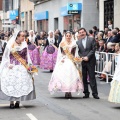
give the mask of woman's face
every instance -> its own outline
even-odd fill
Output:
[[[30,35],[33,36],[33,31],[32,32],[31,30]]]
[[[50,33],[50,38],[54,37],[53,36],[53,32]]]
[[[115,51],[119,51],[120,48],[119,45],[116,45],[115,47]]]
[[[65,37],[67,41],[68,40],[71,40],[72,35],[70,33],[66,33]]]
[[[21,32],[19,37],[16,38],[21,42],[23,42],[25,39],[25,33],[23,32]]]

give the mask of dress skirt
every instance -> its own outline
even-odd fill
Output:
[[[55,51],[51,54],[50,55],[47,51],[47,47],[46,47],[42,54],[41,58],[40,67],[41,69],[48,70],[54,70],[55,65],[56,63],[57,56],[57,52],[56,48]]]
[[[14,65],[12,69],[6,68],[4,68],[0,79],[0,98],[1,100],[14,101],[21,101],[32,100],[36,98],[35,90],[34,81],[32,80],[32,76],[27,72],[26,68],[22,65]]]
[[[38,49],[35,45],[31,44],[29,45],[28,46],[29,52],[31,60],[33,65],[40,65],[40,58],[39,47]]]
[[[79,73],[75,65],[74,64],[70,59],[66,58],[65,60],[64,58],[64,62],[59,61],[56,65],[51,77],[51,79],[49,83],[48,90],[49,90],[51,94],[55,92],[76,92],[81,93],[79,92],[83,91],[83,85],[82,78],[81,78]]]
[[[115,103],[120,103],[120,81],[115,80],[113,81],[112,82],[111,87],[108,99],[108,101]]]

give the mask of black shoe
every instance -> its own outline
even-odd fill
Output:
[[[65,98],[68,98],[69,96],[67,91],[65,94]]]
[[[97,99],[101,99],[97,96],[99,95],[93,95],[93,98]]]
[[[72,95],[70,91],[68,94],[68,98],[72,98]]]
[[[14,104],[10,104],[10,109],[14,109],[15,108]]]
[[[89,95],[85,95],[85,96],[82,97],[84,98],[89,98]]]
[[[19,103],[15,103],[15,108],[19,108]]]
[[[110,78],[109,77],[108,82],[111,82],[112,80],[112,78]]]
[[[50,72],[53,72],[53,70],[50,70]]]

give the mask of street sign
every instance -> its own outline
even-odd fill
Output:
[[[68,14],[78,14],[80,12],[77,10],[70,10],[69,9]]]
[[[78,3],[68,3],[67,8],[67,9],[72,11],[73,10],[78,10]]]
[[[16,16],[18,16],[18,9],[16,10],[10,10],[9,12],[9,16],[10,20],[12,20],[16,19]]]
[[[67,7],[68,14],[78,14],[81,9],[82,11],[82,4],[80,3],[69,3],[68,2]]]

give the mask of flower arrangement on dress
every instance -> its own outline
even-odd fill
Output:
[[[38,72],[38,69],[36,68],[37,67],[31,64],[29,64],[27,69],[29,73],[33,73]]]
[[[74,57],[74,62],[77,63],[82,62],[82,58],[78,57]]]
[[[82,62],[82,58],[78,57],[74,57],[69,51],[69,50],[64,44],[64,42],[61,46],[63,49],[65,53],[68,57],[70,59],[75,63],[79,63]]]
[[[72,60],[73,63],[75,63],[75,65],[79,73],[79,74],[81,77],[82,79],[82,74],[81,70],[77,68],[76,64],[80,64],[78,63],[82,62],[82,58],[78,57],[74,57],[70,52],[68,48],[69,47],[66,47],[64,43],[60,43],[62,44],[60,45],[63,49],[63,50],[70,60]]]

